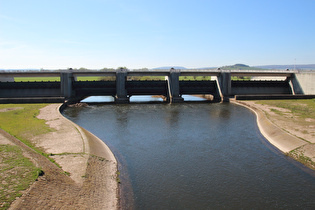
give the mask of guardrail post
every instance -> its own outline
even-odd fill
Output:
[[[72,86],[73,78],[73,74],[71,73],[66,72],[62,72],[61,74],[60,72],[61,91],[61,95],[67,99],[70,99],[73,95]]]
[[[128,103],[129,101],[129,97],[127,96],[126,83],[127,74],[128,74],[126,69],[120,69],[116,71],[116,94],[115,101],[118,103]]]
[[[180,92],[179,80],[180,72],[179,70],[176,70],[172,68],[169,75],[166,79],[167,79],[168,87],[168,96],[170,103],[175,103],[182,102],[184,99],[181,97]]]

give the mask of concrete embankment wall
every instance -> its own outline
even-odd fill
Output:
[[[308,95],[315,94],[315,73],[296,73],[295,76],[297,80],[298,81],[300,86],[304,93]]]
[[[107,145],[100,139],[90,132],[80,126],[69,120],[71,123],[75,124],[80,133],[86,138],[87,144],[85,150],[86,148],[86,152],[92,155],[96,155],[96,156],[105,158],[114,162],[117,164],[117,161],[114,155]],[[63,111],[67,106],[66,104],[62,104],[59,109],[59,112],[62,113]],[[68,120],[68,119],[61,115],[63,117]]]
[[[232,103],[243,106],[253,111],[256,115],[257,124],[262,135],[273,145],[277,148],[284,153],[287,153],[306,144],[306,142],[284,131],[280,128],[273,124],[265,115],[262,110],[259,109],[253,105],[251,105],[245,102],[236,101],[232,101]]]

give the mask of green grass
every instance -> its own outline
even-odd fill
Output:
[[[60,77],[15,77],[14,80],[16,82],[32,82],[39,81],[37,82],[43,81],[47,82],[48,81],[60,81]]]
[[[0,109],[12,109],[14,110],[4,112],[0,112],[0,128],[4,130],[24,143],[33,149],[40,154],[48,158],[49,160],[57,165],[53,159],[40,148],[37,147],[29,140],[35,136],[53,131],[49,126],[45,124],[46,120],[39,119],[36,117],[39,113],[39,110],[48,104],[0,104]]]
[[[164,81],[165,80],[165,76],[130,76],[126,79],[129,80],[143,81],[146,80],[157,80],[162,81],[160,80]],[[180,75],[179,80],[183,81],[192,80],[199,80],[197,81],[204,80],[211,80],[211,76],[181,76]]]
[[[279,115],[284,115],[284,113],[276,109],[271,108],[270,110],[275,113]]]
[[[245,81],[250,81],[251,79],[251,77],[249,76],[233,76],[232,75],[231,80],[235,80],[234,81],[236,80]]]
[[[298,99],[296,100],[271,100],[257,101],[257,103],[262,104],[264,104],[278,107],[287,109],[291,111],[291,113],[296,115],[302,118],[311,118],[315,119],[315,99]]]
[[[115,81],[116,79],[115,77],[111,76],[102,76],[104,77],[96,76],[79,76],[81,77],[77,77],[77,81],[98,81],[102,80],[107,81]]]
[[[211,80],[211,76],[181,76],[180,75],[179,80],[185,81],[192,80],[202,81],[203,80]]]
[[[60,77],[15,77],[14,80],[16,82],[42,82],[40,81],[49,82],[60,81]],[[107,81],[115,81],[116,79],[115,77],[111,76],[79,76],[78,78],[77,76],[77,81],[98,81],[102,80]],[[134,80],[138,80],[142,81],[147,80],[165,80],[165,76],[130,76],[129,79]],[[211,80],[211,76],[181,76],[180,75],[179,80],[199,80],[197,81],[204,80]]]
[[[161,81],[165,80],[165,77],[163,76],[128,76],[127,79],[128,80],[140,81],[151,80],[163,80]]]
[[[311,158],[304,155],[303,152],[296,150],[294,150],[286,154],[289,156],[294,158],[301,163],[309,167],[314,170],[315,170],[315,162],[313,162]]]
[[[42,82],[40,81],[48,82],[52,82],[56,81],[60,82],[60,77],[15,77],[14,80],[16,82]],[[107,76],[102,77],[98,76],[79,76],[81,77],[77,77],[77,81],[98,81],[102,80],[111,81],[115,81],[115,77]]]
[[[42,169],[38,168],[27,158],[23,156],[23,152],[18,146],[6,145],[0,145],[0,157],[1,161],[0,176],[0,209],[8,209],[11,204],[16,198],[22,195],[21,191],[28,189],[30,185],[38,178],[38,176],[43,174]]]
[[[0,112],[0,128],[1,128],[19,139],[27,142],[30,137],[50,132],[51,130],[48,125],[45,124],[45,120],[39,119],[36,117],[39,113],[39,109],[40,109],[48,105],[46,104],[0,104],[0,109],[11,108],[20,108],[13,110],[4,112]]]

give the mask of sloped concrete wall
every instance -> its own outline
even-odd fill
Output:
[[[307,95],[312,94],[312,95],[315,94],[315,70],[314,73],[297,73],[296,72],[295,77],[298,82],[300,86],[303,91],[303,93]]]

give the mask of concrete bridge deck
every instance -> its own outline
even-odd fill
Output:
[[[53,101],[62,99],[75,103],[89,96],[111,96],[115,97],[117,103],[129,103],[129,98],[133,95],[162,95],[169,102],[174,103],[183,101],[181,96],[187,94],[202,94],[213,95],[214,101],[228,101],[230,97],[239,96],[264,96],[264,98],[269,95],[283,95],[287,96],[300,95],[310,95],[315,94],[315,72],[301,72],[290,70],[188,70],[149,70],[145,71],[141,70],[130,70],[122,69],[115,71],[74,71],[70,70],[62,71],[28,71],[22,72],[0,71],[0,102],[7,98],[24,100],[32,98],[43,98],[47,102],[50,97]],[[57,77],[59,81],[51,82],[14,82],[16,77]],[[234,76],[239,76],[267,77],[274,78],[269,81],[249,80],[251,81],[235,81],[230,78]],[[180,78],[184,76],[211,76],[212,80],[207,80],[199,81],[195,80],[189,81],[182,81]],[[112,81],[77,81],[79,77],[96,77],[112,77]],[[166,79],[160,80],[135,81],[129,78],[143,76],[152,77],[159,76]],[[275,76],[285,78],[285,80],[274,80]]]

